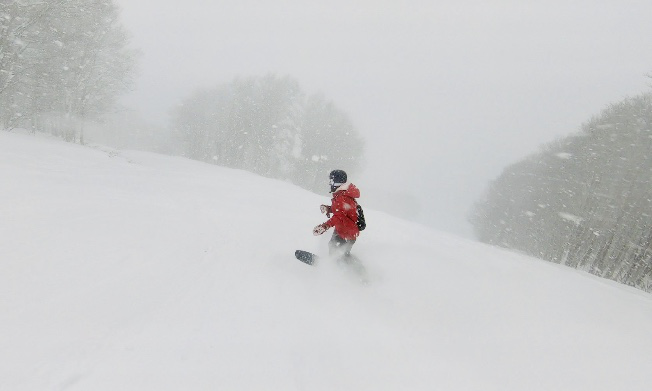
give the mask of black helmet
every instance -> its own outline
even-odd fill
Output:
[[[331,193],[335,192],[340,186],[347,182],[347,175],[345,171],[337,169],[330,172],[329,178],[330,180]]]

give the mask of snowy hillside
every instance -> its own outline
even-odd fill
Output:
[[[314,268],[298,262],[292,253],[299,248],[325,254],[328,235],[313,238],[311,228],[324,220],[318,205],[328,200],[289,184],[179,158],[66,144],[55,139],[0,132],[0,391],[63,390],[326,390],[648,390],[652,385],[652,296],[546,262],[449,236],[366,209],[368,227],[353,249],[369,269],[371,284],[361,285],[353,275],[329,262]]]

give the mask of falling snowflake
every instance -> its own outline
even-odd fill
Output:
[[[566,160],[571,159],[573,154],[567,153],[561,152],[563,153],[557,153],[556,156],[561,159]]]

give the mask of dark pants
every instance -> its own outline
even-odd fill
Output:
[[[357,272],[363,282],[367,283],[366,269],[357,257],[349,253],[356,240],[346,240],[342,238],[335,232],[329,242],[329,256],[335,258],[338,263],[348,266]]]
[[[356,240],[347,240],[342,238],[335,232],[334,232],[329,242],[329,256],[335,256],[339,258],[343,258],[350,257],[350,252],[352,247]]]

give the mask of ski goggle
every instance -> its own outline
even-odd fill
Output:
[[[331,187],[336,186],[336,187],[339,186],[343,185],[345,183],[341,183],[335,182],[333,178],[330,178],[330,179],[329,183]]]
[[[340,183],[336,182],[332,179],[331,178],[329,183],[330,185],[330,192],[333,193],[342,185],[345,183]]]

